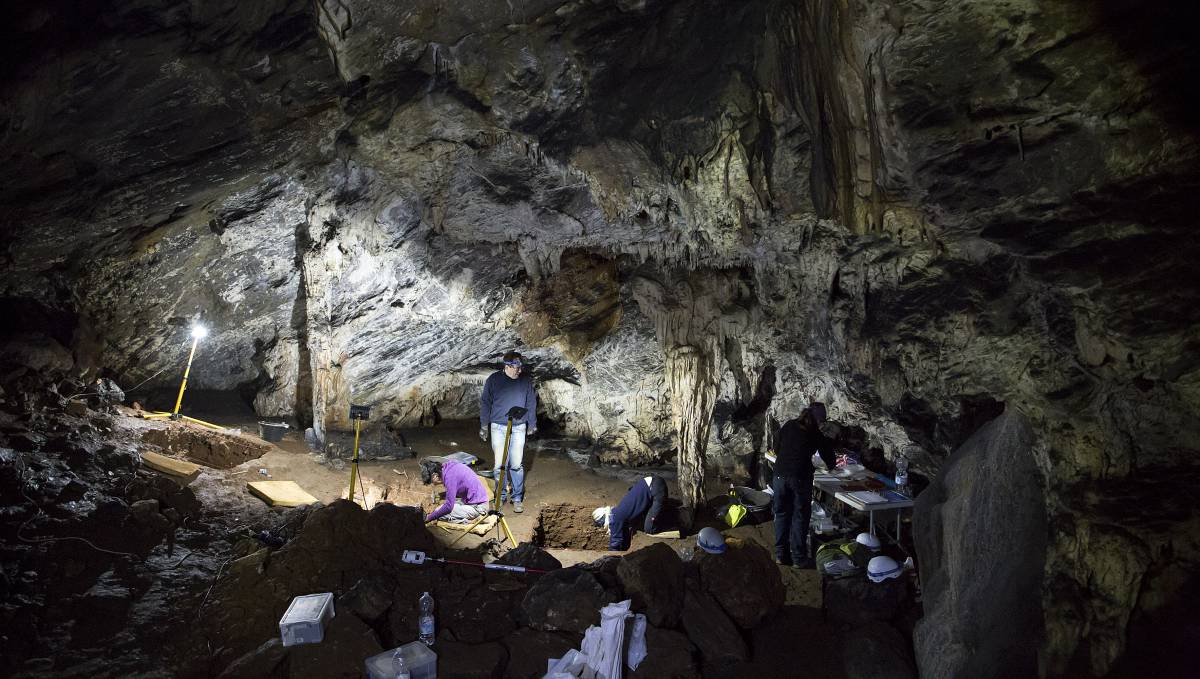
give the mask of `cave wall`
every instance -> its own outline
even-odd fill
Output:
[[[319,434],[344,427],[349,402],[373,402],[390,425],[414,426],[441,417],[473,417],[478,389],[502,352],[516,345],[532,358],[545,412],[566,435],[587,438],[607,461],[641,465],[677,459],[689,478],[748,473],[748,460],[769,445],[770,430],[813,398],[826,401],[835,419],[863,426],[888,454],[915,442],[916,469],[933,477],[955,447],[1007,405],[1031,421],[1049,525],[1043,583],[1042,674],[1105,673],[1122,653],[1130,621],[1170,602],[1197,553],[1195,531],[1173,532],[1179,508],[1146,501],[1135,517],[1103,498],[1114,492],[1153,496],[1154,472],[1193,463],[1200,438],[1196,253],[1186,200],[1197,183],[1197,145],[1182,87],[1193,52],[1176,9],[1120,2],[704,1],[457,3],[356,0],[184,3],[45,3],[18,11],[2,50],[12,67],[3,80],[0,299],[18,314],[25,348],[49,338],[72,350],[78,371],[169,388],[193,319],[212,325],[192,373],[194,387],[247,391],[260,415],[296,418]]]

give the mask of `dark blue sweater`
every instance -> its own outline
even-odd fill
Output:
[[[512,407],[517,406],[528,409],[522,420],[514,420],[514,426],[524,422],[530,432],[537,429],[536,414],[537,400],[532,381],[527,376],[522,374],[516,379],[509,378],[502,369],[489,376],[485,382],[480,399],[480,417],[481,427],[486,427],[491,423],[505,424],[507,419],[506,415]]]
[[[651,534],[656,532],[656,521],[667,496],[666,485],[662,479],[653,475],[649,486],[644,479],[639,479],[630,489],[617,506],[612,509],[609,526],[610,532],[610,550],[622,550],[627,548],[632,531],[632,524],[644,513],[644,531]]]

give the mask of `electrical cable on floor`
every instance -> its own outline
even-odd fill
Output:
[[[41,538],[27,538],[21,534],[27,525],[44,514],[40,506],[22,490],[21,494],[27,500],[37,509],[37,513],[25,521],[21,525],[17,530],[17,538],[24,542],[35,544],[73,540],[82,542],[97,551],[114,555],[136,557],[133,553],[111,550],[100,547],[85,538],[73,536],[47,537]]]

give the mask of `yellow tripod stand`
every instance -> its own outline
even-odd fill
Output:
[[[513,406],[506,415],[507,421],[500,467],[495,480],[495,489],[493,498],[492,507],[487,513],[479,517],[448,546],[452,547],[468,533],[489,516],[498,516],[497,531],[501,530],[512,546],[516,547],[517,543],[501,510],[502,502],[502,496],[508,474],[507,468],[509,449],[513,420],[523,417],[528,410],[524,408]]]
[[[186,365],[184,374],[173,411],[169,412],[150,412],[143,416],[148,419],[161,419],[184,420],[217,430],[223,430],[225,427],[179,414],[182,401],[193,360],[196,352],[199,340],[207,335],[207,329],[198,324],[192,327],[191,332],[193,340]]]

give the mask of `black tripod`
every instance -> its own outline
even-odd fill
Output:
[[[492,506],[487,513],[480,516],[457,538],[450,543],[450,548],[488,517],[493,515],[498,517],[497,526],[498,531],[502,530],[513,547],[518,546],[501,510],[502,502],[502,495],[508,474],[508,458],[510,439],[514,419],[521,419],[526,413],[528,409],[514,405],[506,414],[507,423],[505,433],[504,444],[499,472],[495,476],[495,488]]]

